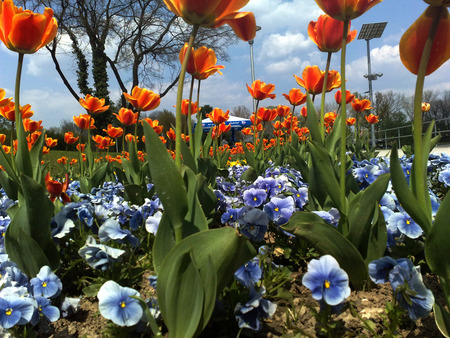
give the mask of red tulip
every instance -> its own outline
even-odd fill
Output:
[[[363,14],[372,7],[377,4],[383,0],[315,0],[318,6],[327,14],[333,18],[342,21],[355,19]]]
[[[327,14],[319,15],[317,22],[311,21],[308,26],[308,34],[311,39],[318,47],[320,51],[325,52],[337,52],[341,49],[342,45],[343,27],[343,22],[339,20],[334,19]],[[356,30],[350,31],[350,21],[348,25],[349,32],[347,38],[347,43],[349,43],[355,39],[357,32]]]
[[[249,0],[163,0],[167,7],[176,15],[183,18],[189,25],[197,25],[208,28],[216,28],[225,24],[228,24],[239,38],[246,41],[253,39],[256,33],[256,24],[254,15],[250,12],[238,12],[238,10],[245,6]]]
[[[417,20],[408,29],[401,38],[399,46],[400,52],[400,57],[405,67],[412,73],[417,75],[425,43],[428,37],[431,25],[436,16],[440,15],[440,19],[436,34],[433,41],[432,48],[425,75],[431,74],[450,58],[450,17],[447,7],[429,6]]]

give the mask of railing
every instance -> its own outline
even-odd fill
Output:
[[[375,143],[377,148],[391,148],[394,141],[396,141],[399,148],[400,148],[404,145],[412,145],[412,124],[408,125],[380,130],[375,132]],[[442,141],[446,143],[450,142],[450,118],[445,118],[436,120],[433,128],[432,135],[433,137],[439,134],[443,135]],[[424,130],[431,123],[431,121],[423,121]]]

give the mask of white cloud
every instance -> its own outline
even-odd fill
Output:
[[[276,59],[283,58],[288,55],[298,54],[300,51],[308,49],[313,43],[306,37],[301,33],[293,33],[289,31],[281,34],[278,33],[269,35],[264,41],[261,50],[259,54],[259,59],[263,59],[270,58]]]
[[[255,15],[257,24],[263,28],[259,34],[264,34],[265,31],[270,32],[276,31],[285,28],[297,31],[312,20],[316,20],[318,16],[322,13],[316,4],[314,0],[294,0],[290,1],[276,0],[255,0],[250,2],[243,10],[246,11],[252,11]]]

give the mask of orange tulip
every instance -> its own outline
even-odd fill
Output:
[[[125,135],[125,140],[128,142],[135,142],[136,138],[130,133],[129,133]]]
[[[131,95],[124,92],[123,94],[128,102],[129,102],[139,111],[147,111],[155,109],[159,106],[160,102],[160,96],[152,91],[145,88],[141,88],[136,85],[132,90]]]
[[[42,133],[41,131],[36,131],[32,133],[31,133],[26,137],[28,144],[30,147],[30,149],[33,144],[34,146],[34,144]]]
[[[248,90],[250,94],[254,99],[259,100],[263,100],[267,98],[275,99],[276,95],[275,94],[271,94],[275,88],[275,85],[271,84],[267,84],[258,79],[253,82],[251,87],[247,85]]]
[[[0,144],[1,144],[5,143],[6,137],[6,135],[4,134],[0,134]]]
[[[432,106],[428,103],[424,102],[422,104],[422,112],[426,112],[430,111],[431,107]]]
[[[300,105],[305,103],[307,98],[306,94],[303,94],[299,88],[292,88],[289,92],[289,94],[282,94],[289,102],[291,105],[296,106]]]
[[[86,99],[80,98],[79,101],[80,105],[88,111],[88,113],[94,114],[101,113],[108,110],[110,106],[108,105],[105,106],[105,98],[99,99],[88,94],[87,94],[85,98]]]
[[[153,120],[149,118],[145,118],[141,123],[144,121],[146,121],[153,129],[157,134],[160,134],[163,130],[163,126],[161,125],[159,125],[159,121],[155,119],[156,120]]]
[[[371,114],[369,116],[365,116],[366,119],[369,124],[375,124],[379,122],[379,116],[378,116]]]
[[[6,93],[5,90],[0,88],[0,107],[3,107],[7,105],[12,99],[13,98],[5,98]]]
[[[78,116],[74,116],[73,119],[74,123],[81,129],[96,129],[95,125],[94,127],[95,120],[88,114],[81,114]],[[90,120],[90,125],[89,123]]]
[[[120,122],[122,124],[126,126],[132,125],[137,123],[138,114],[133,112],[131,109],[125,108],[121,108],[118,113],[119,114],[113,113],[117,118]]]
[[[72,144],[73,144],[78,141],[79,137],[75,137],[73,136],[73,132],[66,132],[64,136],[64,142],[69,145]]]
[[[320,94],[322,91],[323,83],[325,76],[325,72],[320,70],[318,66],[308,66],[303,70],[302,75],[302,79],[295,75],[294,76],[297,82],[301,87],[305,88],[307,92],[313,95]],[[328,74],[327,85],[327,92],[339,87],[341,84],[341,78],[339,72],[334,70],[330,70]]]
[[[46,145],[47,147],[52,148],[56,146],[58,141],[57,139],[49,138],[51,137],[46,137],[45,139]]]
[[[69,178],[67,173],[66,176],[66,180],[62,183],[51,178],[50,173],[47,173],[46,177],[45,178],[45,185],[47,190],[50,194],[50,199],[53,203],[57,197],[61,197],[64,203],[64,204],[69,203],[71,199],[70,198],[67,194],[66,191],[68,187],[69,183]]]
[[[277,116],[277,112],[276,109],[269,109],[262,107],[258,109],[257,114],[257,118],[264,122],[270,122],[274,120]]]
[[[245,41],[253,39],[256,34],[256,22],[253,13],[249,12],[238,12],[238,10],[245,6],[249,0],[164,0],[166,5],[173,13],[182,18],[190,25],[196,25],[208,28],[216,28],[225,24],[228,24],[239,38]]]
[[[78,148],[76,149],[80,151],[83,152],[85,148],[85,144],[79,144],[81,143],[77,144],[76,148]]]
[[[346,104],[347,104],[353,101],[355,97],[350,91],[346,90]],[[338,105],[340,105],[342,101],[342,99],[341,90],[338,90],[335,95],[335,100]]]
[[[10,101],[5,106],[1,107],[0,108],[0,114],[8,120],[11,121],[15,121],[15,106],[14,102]],[[26,119],[31,117],[34,113],[35,112],[31,111],[31,106],[28,104],[24,106],[20,106],[20,112],[22,116],[22,119]]]
[[[279,130],[283,128],[283,127],[280,121],[275,121],[277,122],[273,123],[272,124],[275,130]]]
[[[28,118],[25,119],[23,119],[22,123],[23,121],[24,130],[31,133],[35,132],[35,131],[43,129],[42,122],[42,120],[38,121],[34,121]]]
[[[251,128],[247,127],[248,128],[243,128],[241,131],[243,135],[251,135],[253,134]]]
[[[279,117],[283,117],[288,115],[290,112],[290,107],[288,106],[282,105],[278,105],[277,110],[277,114]]]
[[[227,110],[224,114],[223,110],[222,110],[218,108],[214,108],[212,112],[208,114],[206,114],[206,117],[209,117],[210,119],[214,124],[218,125],[228,120],[229,118],[229,110]]]
[[[68,164],[72,166],[73,165],[79,162],[78,161],[78,160],[74,158],[72,159],[71,159],[70,163]]]
[[[113,127],[112,124],[109,124],[107,127],[107,129],[103,129],[109,136],[110,137],[114,139],[122,136],[123,134],[123,128],[119,127]]]
[[[354,110],[358,112],[363,112],[361,111],[372,109],[370,100],[366,99],[360,100],[355,98],[352,103],[351,103]]]
[[[300,113],[302,114],[300,115],[306,119],[307,117],[307,107],[305,106],[303,106]]]
[[[329,125],[332,125],[334,122],[337,116],[336,112],[328,112],[330,113],[326,113],[324,117],[324,122]]]
[[[399,47],[401,60],[405,67],[412,73],[417,75],[425,43],[428,37],[431,26],[436,17],[440,15],[440,19],[436,34],[433,41],[432,48],[425,75],[431,74],[450,58],[450,18],[448,9],[444,7],[433,6],[429,6],[417,20],[407,30],[403,35],[400,41]]]
[[[189,113],[189,100],[187,99],[183,99],[182,102],[181,110],[181,114],[187,116]],[[198,111],[197,102],[193,102],[192,104],[191,102],[191,115],[197,114]],[[176,107],[175,105],[174,107]]]
[[[169,131],[166,132],[167,137],[171,140],[175,140],[176,139],[176,135],[174,130],[171,128],[170,127]]]
[[[6,153],[4,154],[9,154],[11,152],[11,148],[10,146],[2,145],[3,149],[3,151]]]
[[[35,13],[29,10],[24,10],[15,6],[12,0],[3,0],[0,5],[0,39],[5,45],[9,49],[16,52],[24,54],[31,54],[35,52],[52,41],[56,35],[58,26],[55,18],[53,18],[53,10],[50,8],[45,8],[43,14]]]
[[[203,46],[194,51],[193,47],[190,54],[189,60],[186,71],[190,74],[195,78],[199,80],[203,80],[216,73],[223,74],[219,71],[225,67],[222,65],[216,65],[217,59],[215,52],[211,49]],[[184,46],[181,50],[179,56],[180,62],[182,65],[188,46],[186,42]]]
[[[346,124],[349,126],[353,126],[351,125],[355,124],[356,120],[356,118],[351,117],[346,119]]]
[[[63,156],[57,159],[57,163],[65,165],[67,163],[68,159],[67,157]]]
[[[318,6],[327,14],[333,18],[342,21],[355,19],[363,14],[372,7],[377,4],[383,0],[315,0]]]
[[[325,52],[337,52],[341,49],[342,45],[343,27],[343,22],[339,20],[334,19],[327,14],[319,15],[317,22],[311,21],[308,26],[308,34],[311,39],[318,47],[320,51]],[[356,36],[357,32],[356,30],[350,31],[350,27],[351,23],[349,21],[348,26],[349,32],[347,36],[347,44],[354,40]]]

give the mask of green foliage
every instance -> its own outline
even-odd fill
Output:
[[[11,222],[6,232],[5,239],[5,248],[11,260],[15,262],[24,273],[30,278],[35,276],[39,271],[42,266],[47,265],[55,270],[59,265],[59,254],[55,244],[51,236],[50,225],[54,207],[42,185],[30,178],[22,174],[20,177],[21,191],[21,196],[19,196],[19,204],[8,210],[11,217]]]

